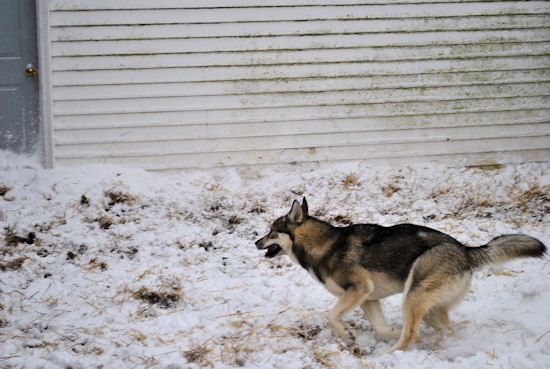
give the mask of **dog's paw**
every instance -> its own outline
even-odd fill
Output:
[[[340,346],[342,350],[346,350],[351,354],[354,356],[358,357],[362,357],[368,354],[368,350],[361,348],[359,344],[355,341],[355,337],[354,339],[352,334],[349,335],[351,336],[344,339],[342,337],[340,341],[339,339],[339,346]]]
[[[355,338],[353,334],[345,328],[343,324],[338,321],[336,321],[331,324],[334,330],[334,331],[346,344],[355,342]]]
[[[349,347],[353,345],[356,345],[356,340],[354,334],[348,331],[346,331],[345,334],[342,334],[341,337],[345,345]]]

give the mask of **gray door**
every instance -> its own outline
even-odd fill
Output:
[[[37,63],[37,52],[35,0],[0,0],[0,149],[7,149],[19,153],[31,153],[35,151],[37,146],[39,125],[38,114],[38,78],[36,69]]]

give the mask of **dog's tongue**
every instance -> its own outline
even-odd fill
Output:
[[[267,248],[267,251],[265,255],[266,258],[271,258],[275,256],[279,253],[280,249],[281,248],[277,245],[272,245]]]

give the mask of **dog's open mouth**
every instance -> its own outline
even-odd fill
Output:
[[[278,255],[281,250],[282,250],[280,246],[275,244],[274,244],[267,247],[267,251],[265,255],[266,258],[272,258]]]

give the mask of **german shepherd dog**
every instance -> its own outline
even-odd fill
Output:
[[[268,249],[264,257],[271,258],[285,254],[305,269],[331,293],[339,298],[329,314],[329,321],[337,333],[348,343],[353,343],[353,335],[346,330],[341,320],[343,315],[360,305],[378,336],[399,338],[398,342],[388,351],[405,350],[418,338],[420,324],[422,320],[434,328],[441,337],[446,330],[453,332],[448,313],[449,309],[460,302],[468,291],[472,274],[478,268],[489,263],[498,263],[520,257],[542,257],[546,252],[546,246],[535,238],[520,234],[513,234],[496,237],[486,245],[478,247],[467,247],[449,235],[430,228],[411,224],[400,224],[389,227],[372,224],[357,224],[344,227],[335,227],[326,222],[309,215],[307,202],[304,197],[302,205],[294,200],[290,212],[274,221],[268,234],[255,243],[259,250]],[[383,298],[403,291],[402,307],[404,322],[401,332],[386,325],[379,300]]]

